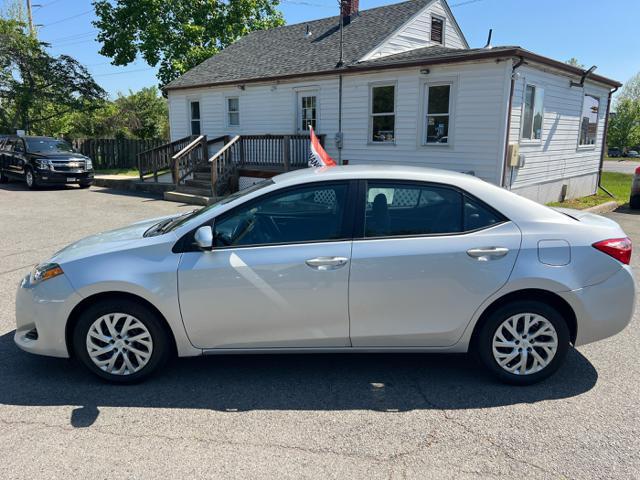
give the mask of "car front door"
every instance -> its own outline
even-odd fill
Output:
[[[521,233],[514,224],[478,200],[452,187],[425,183],[370,181],[361,188],[359,221],[352,248],[350,282],[350,299],[351,340],[354,347],[450,347],[458,341],[477,308],[507,281],[519,250]]]
[[[188,251],[183,254],[178,273],[180,306],[186,330],[192,343],[199,348],[246,348],[349,347],[348,284],[352,237],[352,192],[356,187],[347,182],[322,182],[279,190],[250,201],[216,218],[213,223],[215,246],[211,252]]]

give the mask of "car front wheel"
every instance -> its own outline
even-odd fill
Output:
[[[115,299],[97,303],[91,306],[82,313],[75,327],[73,338],[73,343],[75,354],[89,370],[106,380],[116,383],[133,383],[143,380],[161,367],[167,359],[170,351],[169,337],[162,323],[155,313],[138,303],[127,299],[120,300]]]
[[[518,301],[506,305],[493,312],[482,326],[477,339],[476,348],[482,362],[497,378],[504,382],[517,385],[529,385],[540,381],[552,375],[562,364],[569,347],[569,332],[566,321],[556,309],[547,304],[536,301]]]
[[[33,190],[37,188],[37,183],[35,175],[31,169],[27,169],[25,173],[25,181],[28,188]]]

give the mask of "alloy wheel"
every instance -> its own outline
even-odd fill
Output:
[[[123,313],[109,313],[96,319],[88,330],[86,338],[86,347],[90,358],[96,366],[105,372],[115,375],[130,375],[139,371],[145,367],[151,358],[153,351],[153,341],[150,333],[146,326],[139,320],[131,315]]]
[[[29,169],[26,173],[26,182],[28,187],[32,187],[34,183],[34,179],[33,174]]]
[[[551,363],[558,349],[558,336],[555,328],[549,320],[539,314],[531,313],[521,313],[510,317],[500,324],[493,336],[492,349],[494,359],[500,367],[511,374],[520,375],[529,375],[541,371]]]

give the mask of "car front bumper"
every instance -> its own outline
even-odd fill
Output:
[[[16,329],[14,340],[18,347],[27,352],[50,356],[68,358],[69,354],[66,343],[65,333],[67,320],[72,310],[83,299],[74,290],[64,274],[55,278],[45,281],[35,286],[30,285],[28,276],[21,282],[16,295]]]
[[[572,307],[577,317],[577,336],[575,346],[583,345],[610,337],[622,331],[630,322],[633,316],[636,302],[636,291],[633,273],[631,267],[625,266],[605,281],[595,285],[567,292],[559,293]]]
[[[94,178],[94,174],[93,170],[85,171],[74,171],[64,172],[45,170],[36,170],[36,181],[41,184],[88,184],[93,183]]]

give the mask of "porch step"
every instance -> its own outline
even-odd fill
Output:
[[[196,170],[193,174],[193,178],[194,180],[198,180],[207,181],[209,184],[211,180],[211,173],[209,169],[205,172],[201,172]]]
[[[206,189],[210,191],[211,191],[211,183],[210,178],[206,180],[199,179],[187,180],[183,181],[187,187],[193,187],[202,189]]]
[[[207,206],[215,201],[215,197],[205,196],[201,195],[197,195],[175,191],[168,191],[164,193],[164,200],[171,201],[189,204]]]
[[[176,188],[177,192],[203,196],[212,196],[212,190],[210,185],[206,187],[192,186],[187,185],[183,186],[181,185]]]

